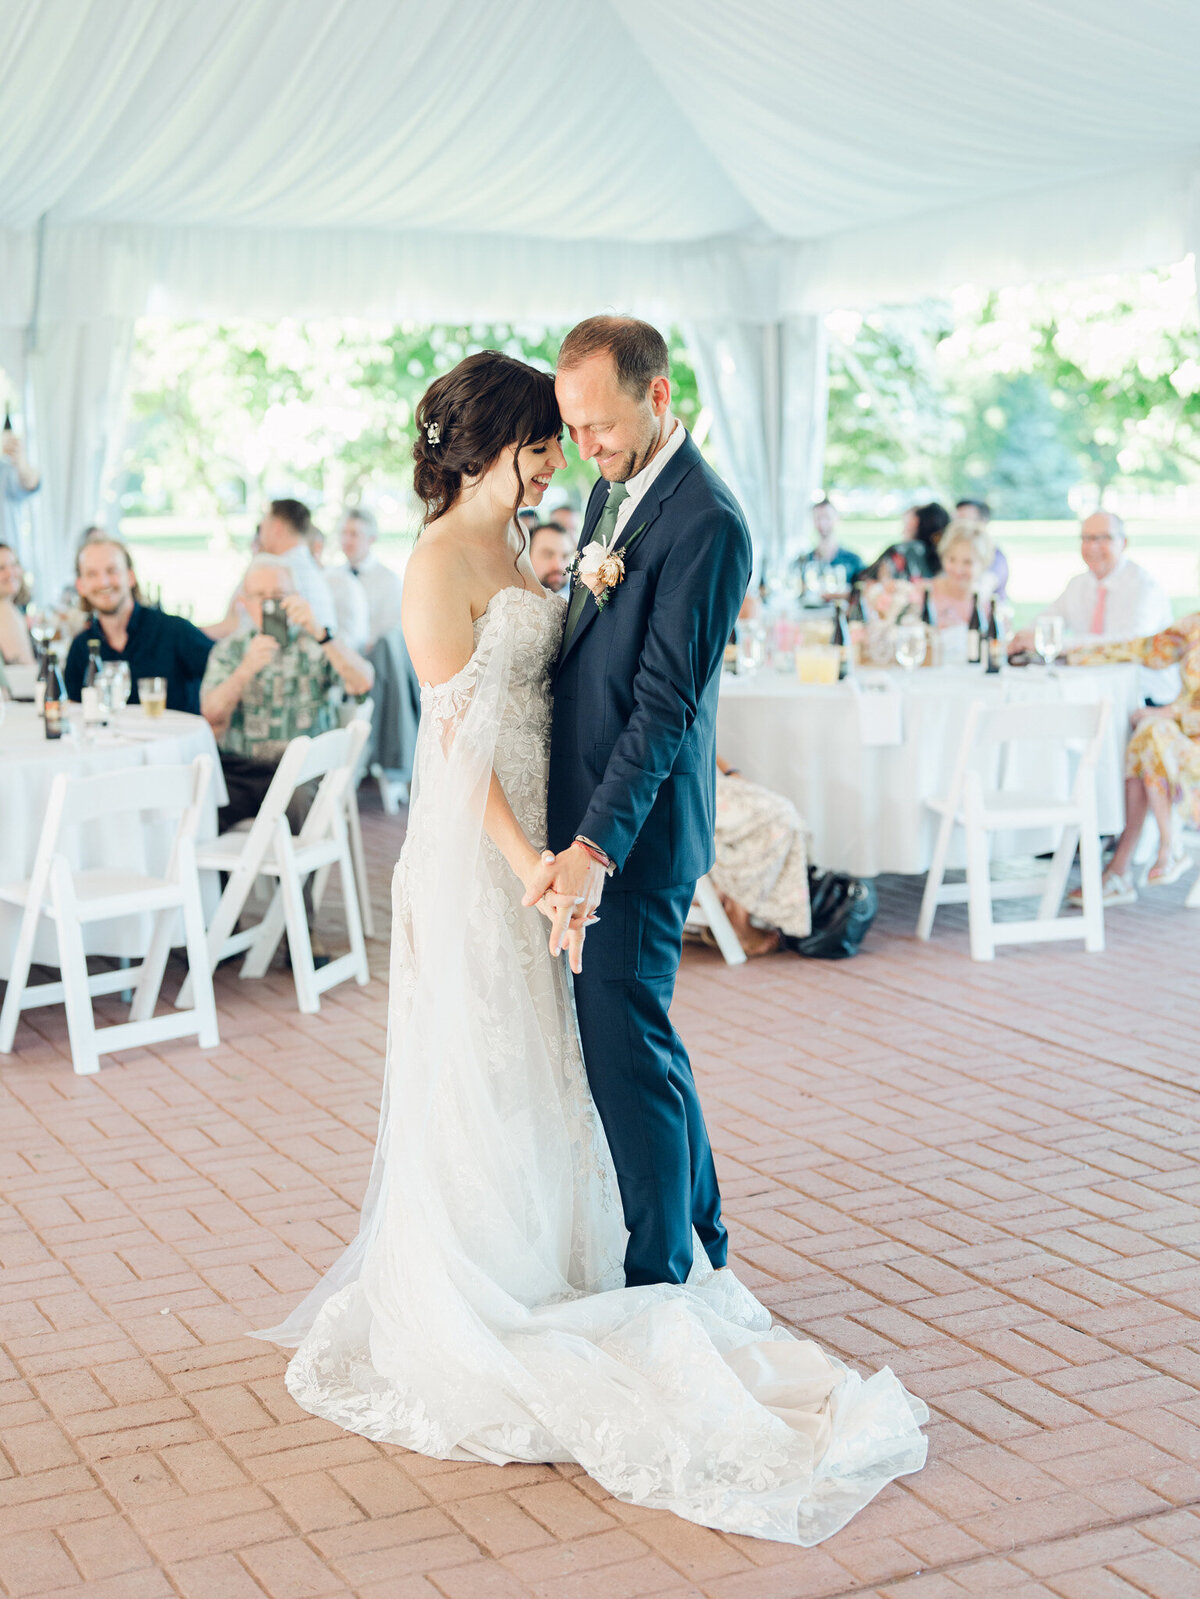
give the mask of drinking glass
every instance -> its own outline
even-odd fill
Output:
[[[1035,623],[1034,637],[1035,649],[1045,665],[1050,669],[1062,650],[1064,639],[1064,619],[1060,616],[1040,616]]]
[[[108,662],[110,703],[113,715],[119,715],[124,709],[130,697],[131,689],[131,676],[129,664],[125,661]]]
[[[167,684],[164,677],[151,677],[138,680],[139,699],[146,717],[156,718],[162,715],[165,709]]]
[[[737,632],[738,648],[738,670],[740,674],[751,675],[766,663],[767,649],[766,627],[759,621],[751,621],[740,625]]]
[[[895,630],[895,654],[898,664],[909,674],[924,662],[927,650],[927,631],[924,624],[902,624]]]

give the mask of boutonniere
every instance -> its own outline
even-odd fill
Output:
[[[575,555],[568,570],[573,581],[580,582],[592,593],[598,610],[603,611],[611,599],[613,590],[625,577],[625,554],[647,524],[641,524],[618,548],[616,531],[607,542],[594,540]]]

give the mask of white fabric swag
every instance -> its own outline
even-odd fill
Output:
[[[1186,0],[1013,0],[968,7],[955,0],[536,0],[287,0],[20,0],[9,10],[0,104],[0,347],[10,378],[33,391],[29,445],[48,476],[38,516],[53,549],[92,515],[129,322],[150,311],[179,316],[352,315],[414,320],[524,319],[553,324],[609,307],[693,325],[727,471],[747,501],[759,541],[792,543],[787,521],[814,481],[824,375],[811,319],[833,306],[893,304],[974,280],[997,283],[1170,263],[1193,245],[1200,125],[1193,66],[1200,55],[1200,8]],[[85,392],[67,399],[50,392],[78,375]],[[97,370],[107,341],[113,364],[106,381]],[[34,366],[21,371],[14,331]],[[761,436],[748,437],[747,396]]]

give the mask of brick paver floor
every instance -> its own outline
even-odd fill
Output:
[[[283,1388],[284,1354],[245,1335],[290,1307],[351,1234],[371,1152],[385,1034],[387,945],[372,946],[373,983],[336,989],[313,1019],[297,1013],[286,972],[243,985],[230,965],[218,975],[223,1045],[211,1054],[184,1044],[128,1053],[91,1080],[70,1073],[62,1011],[31,1012],[1,1073],[0,1590],[13,1599],[252,1599],[634,1599],[780,1599],[851,1594],[927,1599],[997,1594],[1009,1599],[1184,1599],[1200,1593],[1200,1348],[1196,1023],[1200,1010],[1200,917],[1181,908],[1186,884],[1109,916],[1110,952],[1087,957],[1080,946],[1005,951],[987,968],[968,962],[962,911],[943,912],[930,947],[913,942],[914,885],[891,883],[867,951],[841,966],[778,957],[732,971],[702,948],[687,953],[677,1003],[717,1147],[738,1269],[784,1322],[865,1368],[888,1362],[933,1408],[928,1469],[886,1491],[840,1535],[811,1552],[716,1533],[613,1502],[576,1468],[442,1464],[345,1434],[300,1412]],[[366,828],[382,914],[400,824],[368,811]]]

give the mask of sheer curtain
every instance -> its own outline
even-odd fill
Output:
[[[686,324],[685,335],[694,358],[703,399],[712,410],[714,439],[721,467],[746,511],[759,560],[774,564],[792,556],[808,536],[808,513],[822,481],[827,392],[827,340],[822,317],[810,313],[763,324],[724,318],[700,320]]]
[[[114,476],[121,439],[125,389],[134,332],[133,317],[98,317],[87,320],[53,321],[38,326],[35,345],[27,357],[29,412],[27,420],[29,453],[43,480],[40,492],[29,502],[32,519],[32,561],[41,597],[49,598],[74,577],[73,554],[79,534],[89,523],[106,520],[102,507],[102,488]]]

